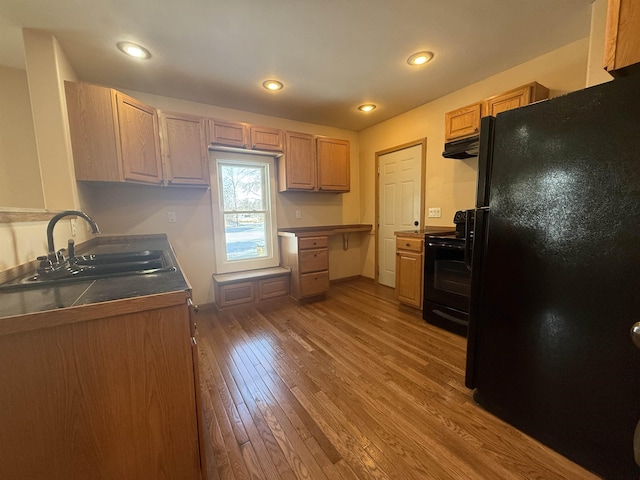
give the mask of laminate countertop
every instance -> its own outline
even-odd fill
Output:
[[[423,238],[427,235],[444,235],[455,234],[455,227],[447,226],[427,226],[420,229],[411,230],[403,231],[395,231],[393,235],[399,236]]]
[[[321,236],[330,236],[339,234],[343,234],[359,232],[368,232],[372,230],[372,224],[347,224],[345,225],[327,225],[304,227],[284,227],[278,229],[278,236],[298,237]]]
[[[155,235],[111,236],[96,236],[83,245],[78,247],[78,252],[83,254],[124,252],[146,250],[162,250],[176,268],[175,271],[141,275],[126,275],[101,279],[80,281],[52,286],[37,286],[16,290],[0,291],[0,334],[3,330],[2,319],[95,304],[111,301],[164,294],[171,292],[181,292],[180,297],[185,298],[190,294],[191,287],[182,272],[174,252],[165,235]]]

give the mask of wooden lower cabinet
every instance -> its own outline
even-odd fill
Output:
[[[215,294],[215,302],[218,309],[261,301],[289,294],[289,282],[290,270],[280,267],[269,268],[223,274],[214,274],[213,278]]]
[[[396,241],[396,294],[398,301],[418,308],[422,308],[423,296],[424,242],[423,238],[397,236]]]
[[[291,296],[297,299],[301,299],[326,294],[329,288],[328,236],[324,235],[318,236],[300,237],[293,235],[289,236],[280,236],[281,258],[282,265],[291,269]]]
[[[185,291],[184,304],[117,314],[126,300],[80,307],[104,309],[104,317],[0,336],[0,477],[4,480],[42,479],[55,480],[128,480],[151,479],[198,480],[205,477],[200,465],[205,456],[198,439],[201,432],[199,404],[196,400],[198,391],[195,343],[192,336]]]

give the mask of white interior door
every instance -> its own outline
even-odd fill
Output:
[[[416,226],[415,222],[420,222],[422,163],[422,145],[417,145],[379,156],[379,184],[378,229],[378,277],[379,283],[395,288],[396,250],[394,231],[409,230],[422,227]]]

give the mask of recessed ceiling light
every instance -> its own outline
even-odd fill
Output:
[[[424,51],[415,53],[407,59],[407,63],[413,66],[417,66],[426,64],[433,58],[434,54],[428,51]]]
[[[143,47],[129,42],[121,42],[117,44],[117,45],[120,50],[126,54],[132,57],[140,59],[147,59],[151,57],[151,55],[149,51]]]
[[[267,80],[262,83],[262,84],[264,88],[271,91],[275,91],[279,90],[283,88],[283,83],[276,80]]]
[[[362,111],[363,112],[369,112],[375,109],[377,105],[373,104],[364,104],[359,106],[358,105],[358,110]]]

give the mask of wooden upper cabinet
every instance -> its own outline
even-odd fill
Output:
[[[549,98],[549,89],[535,81],[504,93],[489,98],[484,101],[483,115],[488,115],[495,116],[501,112],[524,106],[534,102]]]
[[[245,124],[237,122],[230,122],[219,120],[209,119],[209,143],[225,146],[243,148],[247,148],[248,144],[248,126]]]
[[[609,0],[608,4],[606,26],[604,56],[604,69],[616,77],[628,71],[630,66],[640,63],[640,3],[636,0]]]
[[[318,191],[347,192],[350,190],[350,145],[349,141],[324,137],[317,137],[316,141],[317,177],[317,187]]]
[[[115,92],[116,97],[119,143],[121,151],[122,172],[124,180],[128,180],[149,183],[162,183],[163,179],[159,143],[157,114],[155,109],[121,93]]]
[[[479,102],[474,104],[463,107],[445,114],[445,140],[448,141],[475,135],[479,133],[480,125],[480,120],[482,113],[482,104]]]
[[[186,185],[209,186],[208,154],[206,136],[206,119],[199,117],[177,113],[159,112],[159,116],[161,132],[161,149],[167,185]]]
[[[282,130],[273,128],[266,127],[250,126],[250,148],[257,150],[277,151],[280,152],[283,150],[283,135]]]
[[[159,142],[157,114],[155,109],[113,89],[84,83],[65,82],[70,130],[76,176],[77,180],[118,182],[131,181],[158,184],[162,183],[162,173]]]
[[[313,191],[316,187],[316,159],[315,140],[313,135],[302,133],[286,131],[285,134],[285,152],[283,156],[278,159],[278,177],[279,191],[297,190],[308,191]]]

